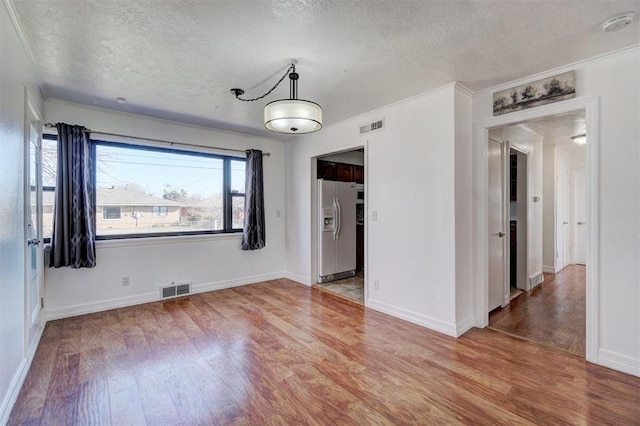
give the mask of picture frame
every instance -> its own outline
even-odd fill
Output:
[[[493,93],[493,115],[496,116],[512,112],[544,105],[568,99],[574,98],[576,93],[575,88],[575,71],[569,71],[560,74],[517,86],[497,92]]]

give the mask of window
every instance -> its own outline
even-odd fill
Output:
[[[102,209],[103,215],[103,219],[108,220],[121,219],[121,207],[119,206],[103,206]]]
[[[96,207],[96,236],[98,240],[104,239],[235,232],[242,231],[244,215],[244,182],[245,160],[234,157],[195,152],[110,142],[95,141]],[[55,159],[51,156],[52,171],[51,191],[55,189]],[[46,140],[56,149],[55,136],[45,135]],[[54,198],[51,192],[51,206]],[[45,185],[49,182],[45,177]]]
[[[155,216],[167,216],[168,210],[167,206],[153,206],[152,211],[152,215]]]

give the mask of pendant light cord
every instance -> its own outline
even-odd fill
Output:
[[[270,94],[280,85],[287,75],[291,72],[295,72],[295,63],[292,63],[285,73],[271,89],[267,92],[261,96],[249,99],[245,99],[240,97],[245,93],[242,89],[231,89],[231,92],[235,95],[236,99],[245,102],[251,102],[259,100],[264,98]]]

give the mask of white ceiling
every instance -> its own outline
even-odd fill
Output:
[[[631,45],[640,43],[640,26],[637,19],[622,32],[602,33],[600,23],[613,14],[628,11],[640,12],[640,0],[357,0],[234,0],[224,1],[186,0],[8,0],[13,3],[46,97],[254,134],[276,136],[263,129],[262,108],[267,101],[289,97],[287,80],[265,100],[251,103],[237,102],[228,90],[235,87],[243,88],[249,98],[261,95],[274,84],[294,57],[298,62],[300,99],[312,100],[323,106],[326,126],[455,81],[476,91]],[[116,97],[127,98],[127,104],[117,104]]]
[[[572,147],[577,145],[571,139],[572,136],[586,134],[586,114],[584,110],[570,113],[557,115],[526,122],[521,125],[544,137],[544,144],[565,147]]]
[[[492,129],[490,131],[490,135],[496,139],[502,139],[502,129],[514,126],[523,128],[528,131],[542,136],[544,146],[554,146],[561,147],[572,152],[575,155],[586,155],[585,145],[576,144],[571,138],[573,136],[586,134],[586,112],[583,110],[545,117],[520,123]]]

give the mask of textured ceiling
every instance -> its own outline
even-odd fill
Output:
[[[567,147],[576,145],[570,138],[577,135],[586,134],[586,115],[584,110],[565,114],[561,114],[527,122],[521,125],[544,137],[544,144]]]
[[[640,43],[640,26],[637,19],[623,31],[603,34],[599,23],[615,13],[640,10],[640,0],[370,0],[232,0],[228,1],[182,0],[9,0],[13,3],[47,97],[254,134],[269,134],[262,125],[262,107],[268,101],[288,97],[287,81],[263,101],[248,103],[236,101],[228,90],[240,86],[250,98],[264,93],[274,84],[294,57],[298,61],[299,97],[317,102],[323,106],[325,124],[331,124],[457,80],[475,91],[634,44]],[[128,99],[126,104],[115,103],[118,96]]]
[[[490,136],[500,141],[503,137],[502,130],[511,126],[520,127],[537,134],[543,137],[543,144],[546,146],[557,146],[570,149],[577,148],[584,148],[584,145],[579,145],[572,141],[571,137],[577,135],[586,134],[586,112],[583,110],[545,117],[538,119],[526,121],[522,123],[490,129]],[[586,154],[583,150],[582,155]]]

